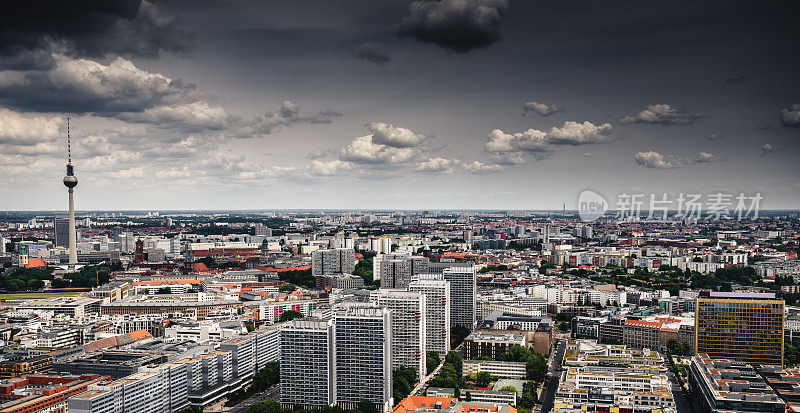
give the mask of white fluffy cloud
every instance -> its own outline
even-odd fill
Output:
[[[780,115],[782,125],[788,127],[800,127],[800,104],[792,104],[789,108],[785,108],[781,110]]]
[[[607,123],[596,125],[587,121],[581,123],[567,120],[561,127],[553,127],[547,132],[535,129],[529,129],[525,131],[516,133],[506,133],[498,129],[493,130],[489,133],[485,146],[485,150],[492,154],[494,160],[499,164],[511,165],[524,163],[522,156],[523,152],[532,154],[538,159],[548,158],[559,146],[576,146],[603,143],[612,140],[611,132],[612,126]]]
[[[366,126],[371,133],[373,142],[375,143],[397,148],[402,148],[415,147],[421,145],[426,139],[425,135],[418,134],[406,128],[398,127],[388,124],[380,122],[372,122]]]
[[[437,157],[421,162],[416,168],[416,171],[422,172],[433,173],[449,173],[453,172],[453,168],[461,165],[461,161],[456,159],[448,159]]]
[[[704,152],[700,152],[695,162],[700,163],[702,163],[717,162],[722,160],[722,158],[718,155],[712,153]]]
[[[677,159],[672,156],[666,156],[654,151],[649,151],[645,152],[639,152],[634,155],[635,161],[640,165],[648,168],[659,169],[668,169],[677,168],[685,165],[689,162],[684,159]]]
[[[561,145],[573,145],[573,146],[606,142],[610,139],[610,133],[612,126],[608,123],[597,125],[587,121],[580,123],[572,121],[566,121],[562,127],[554,127],[547,133],[547,139],[550,144]]]
[[[533,101],[529,101],[522,105],[522,110],[523,114],[528,116],[533,117],[538,114],[540,116],[548,116],[556,113],[565,112],[565,108],[552,104],[545,104]]]
[[[312,175],[319,176],[333,176],[349,170],[353,169],[353,164],[339,160],[324,161],[314,160],[310,163],[309,170]]]
[[[669,125],[685,125],[694,123],[705,116],[697,113],[692,113],[682,109],[675,109],[666,104],[656,104],[654,105],[648,105],[647,108],[634,115],[624,117],[621,121],[623,124],[630,123],[639,123]]]
[[[400,164],[412,162],[417,159],[422,152],[420,148],[415,147],[407,148],[399,148],[381,144],[374,143],[372,135],[366,135],[355,139],[349,144],[340,150],[340,160],[362,164]]]
[[[490,173],[499,172],[503,170],[502,165],[490,164],[486,164],[479,161],[474,161],[471,163],[467,163],[462,166],[467,171],[473,173]]]
[[[637,152],[634,156],[634,160],[640,165],[648,168],[657,169],[672,169],[686,166],[697,163],[703,163],[718,162],[723,159],[718,155],[706,152],[700,152],[697,157],[693,160],[686,158],[678,158],[671,155],[666,155],[653,151]]]
[[[28,116],[5,109],[0,108],[0,144],[9,145],[34,145],[47,142],[51,142],[57,139],[60,135],[59,130],[60,126],[64,123],[62,118],[58,117],[32,116]]]

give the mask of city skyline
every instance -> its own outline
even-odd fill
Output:
[[[374,209],[555,210],[574,210],[577,195],[588,187],[610,198],[622,192],[671,193],[762,193],[761,209],[793,209],[800,199],[797,139],[800,132],[800,85],[795,80],[797,34],[797,8],[785,2],[730,2],[725,9],[695,3],[630,5],[619,2],[531,2],[495,0],[354,3],[337,7],[324,2],[263,3],[206,1],[199,7],[183,0],[157,4],[135,0],[111,2],[103,10],[88,4],[67,7],[56,2],[16,6],[0,20],[8,29],[0,35],[0,167],[6,178],[0,186],[0,210],[67,211],[61,182],[66,150],[66,116],[71,117],[74,164],[82,178],[76,193],[76,210]],[[81,17],[87,21],[79,30],[69,23]]]

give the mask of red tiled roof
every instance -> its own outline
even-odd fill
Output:
[[[404,413],[416,411],[418,409],[423,408],[428,409],[434,407],[437,403],[441,403],[441,409],[446,409],[457,399],[446,397],[412,396],[409,396],[404,399],[394,408],[393,413]]]
[[[25,268],[38,268],[47,267],[47,263],[41,258],[30,258],[25,266]]]
[[[255,268],[266,272],[280,272],[295,271],[299,271],[311,269],[312,265],[307,265],[305,266],[292,267],[284,268],[278,268],[258,266]]]

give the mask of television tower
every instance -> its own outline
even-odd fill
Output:
[[[69,244],[68,250],[69,252],[69,257],[68,264],[70,269],[74,269],[77,264],[76,228],[75,221],[74,194],[73,196],[74,188],[78,183],[78,179],[74,176],[74,168],[71,162],[71,144],[69,124],[69,118],[67,118],[68,146],[68,162],[66,166],[66,175],[63,179],[64,185],[68,188],[69,206],[68,218]]]

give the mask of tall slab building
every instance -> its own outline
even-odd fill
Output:
[[[695,336],[695,354],[706,354],[712,358],[720,358],[737,360],[755,364],[783,365],[784,315],[784,300],[776,298],[775,293],[705,292],[696,299]]]

